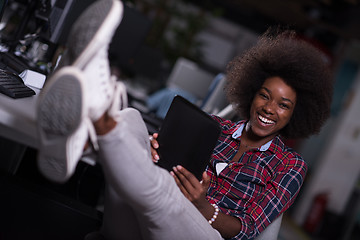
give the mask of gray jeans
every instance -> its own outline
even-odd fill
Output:
[[[134,109],[124,109],[115,118],[118,124],[111,132],[103,136],[99,136],[99,160],[103,168],[107,184],[103,228],[103,233],[107,239],[125,239],[182,240],[223,239],[219,233],[207,221],[191,202],[184,197],[170,174],[165,170],[154,165],[151,159],[150,146],[147,130],[139,112]]]

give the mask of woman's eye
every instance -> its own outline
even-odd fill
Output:
[[[260,96],[265,99],[268,99],[268,96],[267,95],[263,93],[259,93]]]
[[[287,104],[281,103],[279,104],[281,108],[288,109],[289,109],[289,106]]]

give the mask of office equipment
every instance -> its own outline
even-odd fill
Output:
[[[0,94],[0,134],[1,136],[12,140],[33,148],[38,148],[37,134],[36,127],[36,104],[40,89],[34,89],[36,95],[28,98],[13,99],[3,94]]]
[[[35,95],[35,92],[30,88],[25,85],[22,80],[19,76],[13,73],[3,70],[0,69],[0,92],[12,98],[20,98],[27,97]]]
[[[0,21],[1,19],[3,14],[7,1],[8,0],[1,0],[0,3]]]
[[[173,166],[181,165],[191,172],[200,180],[201,180],[203,172],[210,159],[213,150],[215,146],[221,130],[217,122],[199,108],[180,96],[176,96],[172,103],[160,129],[158,139],[159,147],[158,151],[160,158],[158,165],[170,171],[171,171]]]
[[[35,16],[40,19],[47,21],[46,28],[46,32],[44,28],[42,33],[43,33],[42,37],[47,38],[50,42],[58,44],[62,37],[64,37],[63,31],[68,30],[65,25],[66,19],[71,9],[73,4],[73,0],[67,0],[59,1],[59,0],[52,4],[48,3],[51,6],[47,6],[46,11],[37,11]]]
[[[58,45],[58,44],[63,45],[65,44],[72,25],[84,10],[91,4],[96,1],[94,0],[54,0],[52,1],[46,1],[45,6],[43,6],[43,9],[38,9],[41,5],[36,9],[34,14],[35,18],[42,21],[43,25],[41,29],[40,36],[43,39],[51,43]]]
[[[45,75],[31,70],[27,69],[25,70],[19,74],[19,77],[21,77],[25,85],[37,88],[38,89],[42,89],[45,83],[46,77]]]
[[[23,59],[11,53],[7,52],[4,52],[0,53],[0,69],[6,70],[14,73],[18,74],[25,70],[30,68],[29,64]]]

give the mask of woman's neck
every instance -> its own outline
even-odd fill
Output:
[[[271,140],[276,136],[274,133],[274,135],[262,137],[257,135],[253,133],[249,124],[250,123],[246,123],[246,125],[244,128],[242,132],[241,139],[241,144],[245,147],[250,149],[253,148],[259,148]]]

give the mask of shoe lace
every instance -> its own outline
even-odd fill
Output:
[[[96,131],[93,124],[90,119],[91,118],[86,118],[85,122],[87,126],[88,130],[89,138],[91,143],[94,150],[97,151],[99,150],[99,144],[98,146]]]
[[[108,112],[109,116],[114,117],[118,111],[123,109],[127,107],[128,105],[128,100],[127,96],[126,87],[124,83],[120,81],[116,81],[114,96],[113,102],[112,103],[108,110]],[[113,79],[117,78],[114,76],[112,76]]]
[[[121,110],[127,107],[128,105],[128,101],[126,89],[125,85],[123,82],[117,81],[115,86],[115,90],[114,97],[113,101],[108,110],[108,114],[113,117],[115,117],[116,113]],[[91,143],[94,150],[97,151],[99,150],[99,146],[97,140],[97,136],[96,131],[92,122],[90,118],[85,118],[85,123],[87,126],[89,137],[89,139]],[[113,81],[116,81],[116,77],[115,76],[111,76]]]

